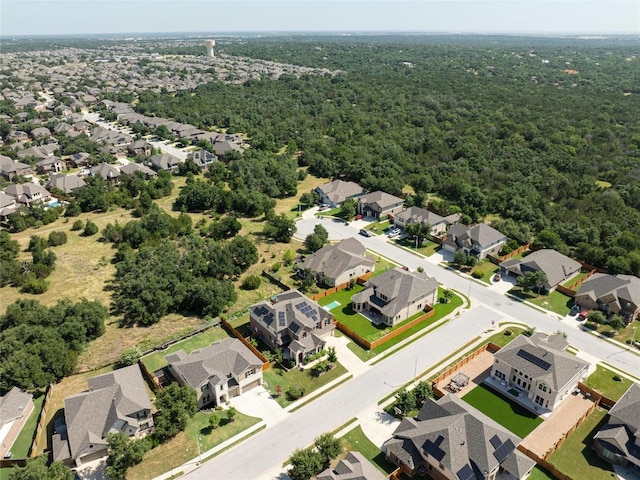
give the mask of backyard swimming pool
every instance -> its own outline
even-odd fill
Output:
[[[331,310],[341,305],[340,302],[336,301],[333,301],[325,306],[326,309]]]

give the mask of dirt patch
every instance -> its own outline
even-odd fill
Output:
[[[576,75],[579,74],[579,71],[570,69],[566,69],[565,68],[564,73],[572,75]]]
[[[543,459],[572,427],[576,425],[580,418],[586,414],[593,405],[593,399],[584,398],[582,395],[569,395],[550,415],[547,419],[524,439],[522,445]]]

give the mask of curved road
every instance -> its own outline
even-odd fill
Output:
[[[640,375],[640,357],[634,354],[575,328],[576,321],[572,318],[573,326],[562,322],[556,315],[544,313],[449,271],[407,251],[385,242],[383,237],[362,237],[357,235],[358,226],[345,224],[331,219],[319,219],[311,217],[298,221],[296,237],[304,239],[318,222],[326,227],[332,240],[356,236],[367,248],[414,270],[422,266],[428,275],[435,277],[443,284],[473,298],[473,308],[358,375],[292,414],[276,425],[255,435],[246,441],[206,463],[185,477],[190,480],[221,479],[253,479],[282,465],[295,449],[308,446],[320,434],[337,428],[399,387],[415,377],[416,373],[425,371],[491,327],[493,321],[519,321],[535,327],[540,331],[551,332],[558,330],[567,331],[570,343],[582,351],[635,375]],[[304,218],[313,214],[305,212]]]

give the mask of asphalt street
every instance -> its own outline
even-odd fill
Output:
[[[254,479],[262,476],[265,472],[276,469],[297,449],[309,446],[319,434],[335,429],[415,377],[419,373],[427,370],[480,334],[492,327],[493,322],[516,321],[535,326],[537,330],[546,332],[565,331],[571,345],[634,375],[640,375],[640,357],[573,327],[569,328],[554,314],[544,313],[466,278],[386,242],[382,236],[366,237],[357,235],[360,226],[356,223],[350,225],[331,219],[319,219],[311,217],[298,221],[296,237],[304,239],[318,222],[327,228],[330,238],[334,240],[355,236],[369,249],[413,270],[422,265],[428,275],[436,277],[439,282],[472,298],[472,308],[425,336],[295,412],[276,425],[259,433],[192,472],[185,477],[190,480],[219,479]],[[576,321],[570,318],[564,321]]]

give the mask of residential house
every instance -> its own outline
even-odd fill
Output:
[[[438,281],[434,278],[429,278],[425,273],[413,272],[397,267],[374,277],[365,283],[364,290],[352,296],[352,309],[357,312],[367,312],[367,316],[376,324],[383,324],[392,327],[436,303],[438,292]]]
[[[32,146],[28,148],[21,150],[16,153],[19,158],[26,158],[30,157],[42,159],[53,157],[55,151],[60,148],[58,144],[46,144],[48,145],[36,146]]]
[[[613,275],[597,273],[583,283],[579,291],[574,297],[575,303],[586,309],[598,309],[608,315],[620,314],[628,324],[635,318],[640,317],[640,278],[629,275]]]
[[[202,149],[189,153],[188,158],[191,158],[200,170],[205,170],[209,168],[212,164],[218,160],[216,155],[206,150]]]
[[[297,265],[298,269],[303,275],[308,271],[313,272],[318,282],[332,287],[348,282],[374,270],[376,262],[371,258],[366,258],[366,249],[363,244],[354,238],[347,238],[334,245],[326,245]]]
[[[157,171],[162,170],[170,171],[171,173],[175,174],[179,172],[179,166],[182,161],[178,158],[170,154],[166,153],[161,153],[163,154],[151,156],[151,160],[152,168]]]
[[[431,225],[431,236],[439,236],[443,234],[449,226],[457,224],[460,220],[460,215],[456,213],[445,217],[439,215],[426,209],[417,206],[413,206],[403,210],[394,216],[394,224],[404,230],[409,223],[421,223]]]
[[[36,139],[37,138],[51,137],[51,132],[48,128],[44,127],[37,127],[32,130],[31,133],[32,138]]]
[[[356,183],[350,181],[334,180],[317,187],[314,190],[319,196],[321,204],[325,204],[334,208],[338,206],[348,198],[356,198],[364,194],[364,189]]]
[[[131,162],[127,163],[127,164],[120,167],[120,174],[126,174],[130,175],[136,173],[134,172],[139,172],[143,174],[147,179],[156,177],[157,173],[150,168],[142,164]]]
[[[290,290],[272,297],[268,301],[264,300],[253,305],[249,308],[251,329],[274,349],[280,348],[284,356],[298,364],[302,362],[305,356],[319,352],[325,347],[326,343],[323,337],[330,335],[335,327],[334,317],[326,310],[297,290]]]
[[[382,450],[389,461],[400,467],[402,472],[412,477],[417,473],[422,476],[427,475],[435,480],[474,480],[478,479],[495,480],[500,472],[507,478],[525,480],[536,464],[517,449],[521,439],[473,407],[454,395],[449,394],[437,400],[427,399],[416,418],[405,417],[394,432],[392,438],[384,442]]]
[[[11,451],[11,447],[34,409],[33,398],[31,394],[23,391],[15,386],[4,395],[0,397],[0,458],[4,458]]]
[[[632,466],[640,470],[640,384],[633,383],[629,388],[610,410],[607,423],[594,437],[593,448],[600,457],[615,465]]]
[[[59,158],[55,156],[52,156],[36,163],[35,165],[38,173],[41,174],[59,173],[66,168],[66,164]]]
[[[473,256],[480,260],[484,259],[488,255],[497,255],[504,244],[509,240],[507,236],[486,224],[478,224],[474,226],[467,226],[462,224],[458,224],[450,227],[447,231],[443,244],[444,249],[448,251],[455,252],[461,249],[468,256]]]
[[[30,206],[36,203],[45,203],[49,201],[51,197],[51,193],[41,186],[33,183],[25,183],[23,184],[13,184],[6,187],[4,191],[7,195],[14,197],[19,204]]]
[[[501,391],[516,391],[519,395],[510,397],[533,412],[541,414],[553,411],[577,386],[578,382],[584,379],[588,373],[589,363],[565,351],[568,343],[562,334],[547,335],[538,333],[530,337],[521,335],[494,354],[494,363],[491,370],[491,375],[484,381],[488,385]]]
[[[528,272],[537,272],[541,271],[545,274],[547,281],[537,287],[542,287],[549,292],[553,291],[557,285],[565,282],[580,272],[581,267],[580,263],[554,250],[548,249],[542,249],[533,252],[521,259],[514,258],[506,260],[500,264],[500,269],[502,274],[511,274],[517,277],[523,276]]]
[[[254,353],[239,340],[234,338],[228,338],[213,343],[207,347],[199,349],[188,354],[182,349],[165,357],[169,365],[169,369],[176,380],[183,386],[188,386],[196,390],[199,408],[203,408],[209,405],[220,405],[228,402],[230,398],[240,395],[252,388],[262,384],[262,367],[263,363]]]
[[[365,457],[362,453],[355,451],[349,451],[336,465],[334,468],[328,468],[316,476],[316,480],[385,480],[386,476]]]
[[[28,134],[26,132],[18,130],[17,130],[10,132],[7,136],[7,141],[11,143],[12,142],[23,142],[28,140],[29,138]]]
[[[236,143],[232,141],[223,138],[223,139],[214,143],[213,153],[219,158],[223,160],[232,152],[243,153],[243,149]]]
[[[88,165],[90,160],[90,154],[85,152],[80,152],[74,154],[69,157],[68,161],[70,162],[71,166],[76,168],[83,167]]]
[[[147,141],[140,139],[142,140],[137,140],[128,145],[127,148],[128,152],[134,155],[145,155],[147,156],[151,154],[152,149],[152,145]]]
[[[30,176],[34,173],[30,165],[17,161],[15,161],[9,157],[0,154],[0,172],[3,176],[9,180],[12,180],[16,175]]]
[[[90,168],[90,174],[93,176],[101,176],[105,180],[113,185],[117,185],[119,182],[120,171],[117,167],[103,162]]]
[[[357,207],[357,213],[365,217],[374,217],[380,219],[384,218],[388,216],[393,216],[403,210],[404,199],[397,197],[381,191],[375,191],[359,197]]]
[[[136,438],[142,438],[153,431],[152,407],[139,366],[136,364],[88,379],[89,391],[68,397],[64,401],[64,423],[57,424],[52,440],[53,459],[78,466],[103,457],[107,455],[107,434],[121,432]]]
[[[12,196],[7,194],[3,191],[0,191],[0,219],[4,220],[6,221],[9,215],[17,211],[19,207],[18,203],[16,198]]]
[[[76,190],[86,185],[86,183],[83,179],[78,176],[74,174],[64,175],[66,174],[52,174],[46,184],[46,188],[55,188],[67,194],[71,194]]]

